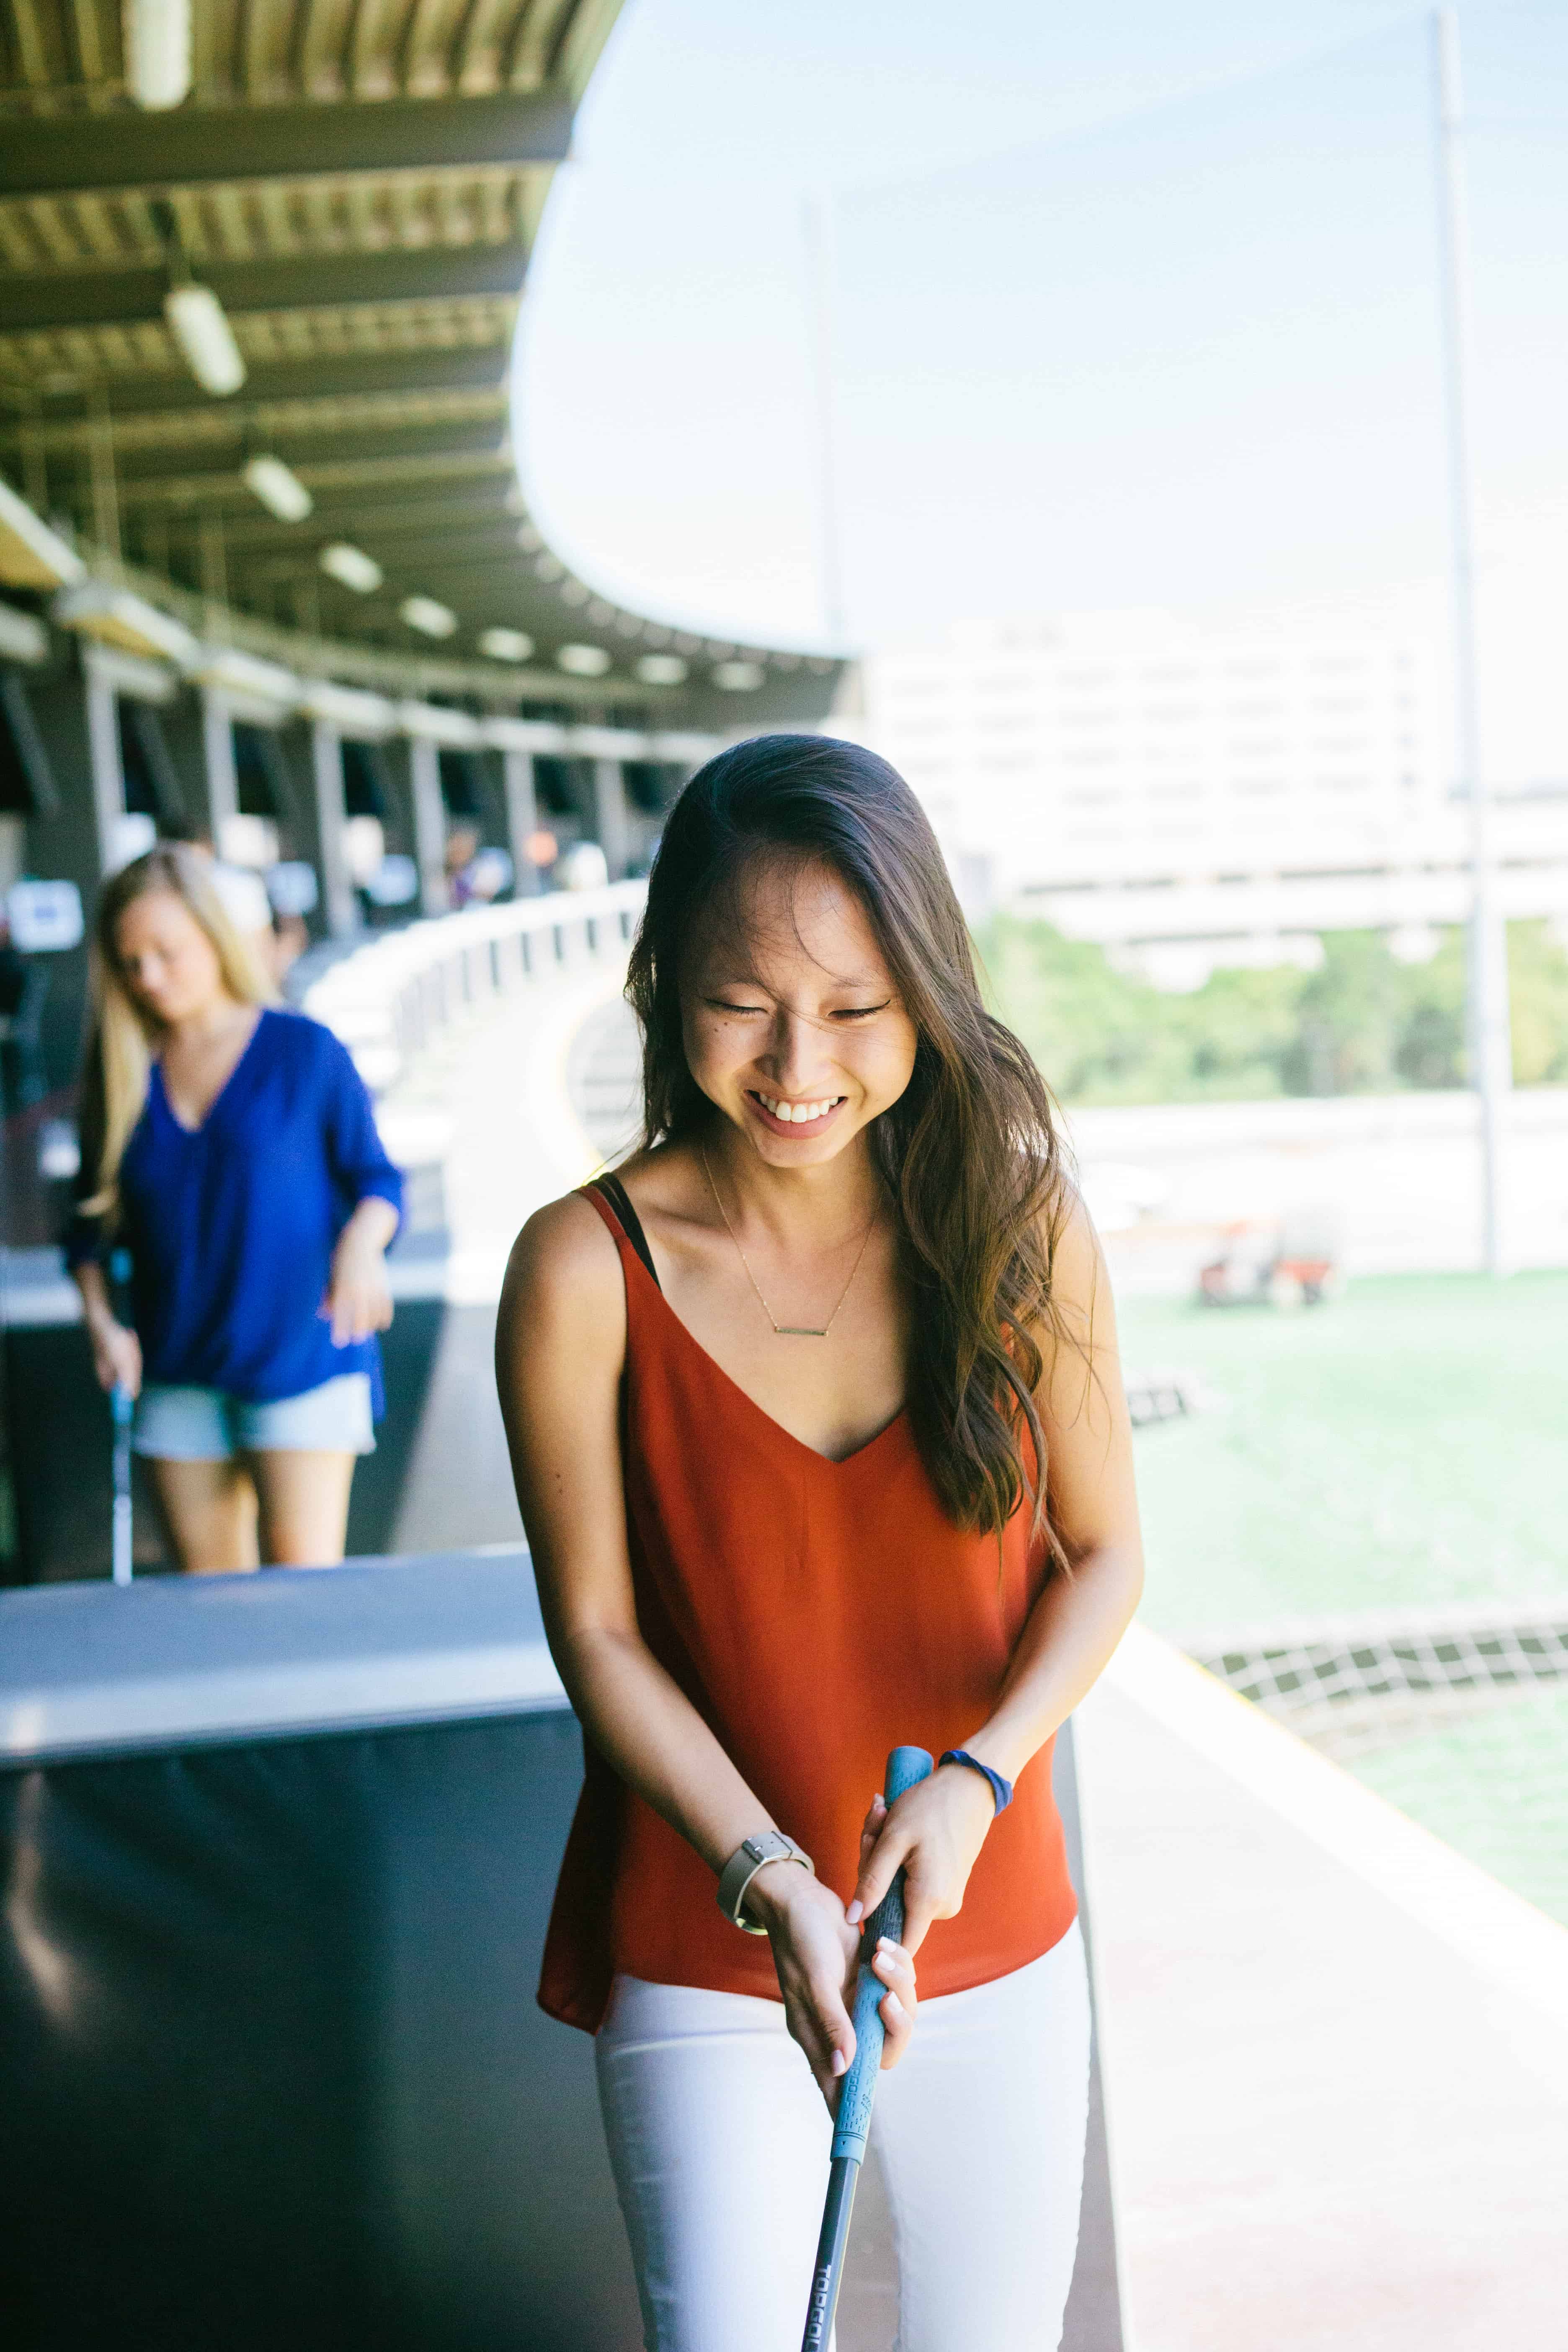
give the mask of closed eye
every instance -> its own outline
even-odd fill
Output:
[[[752,1014],[760,1013],[766,1009],[759,1005],[737,1003],[720,999],[710,999],[706,1001],[710,1008],[730,1014]]]
[[[881,1003],[867,1006],[839,1009],[833,1013],[832,1018],[840,1021],[859,1021],[867,1019],[886,1009],[890,1000],[886,1000]]]

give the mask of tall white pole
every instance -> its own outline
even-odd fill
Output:
[[[817,488],[817,530],[819,595],[824,630],[831,642],[842,645],[847,634],[840,549],[836,456],[833,310],[833,257],[830,205],[826,196],[807,197],[802,208],[813,377]]]
[[[1433,16],[1452,551],[1458,789],[1470,808],[1472,895],[1468,968],[1468,1021],[1473,1086],[1478,1097],[1483,1217],[1482,1253],[1486,1269],[1496,1277],[1506,1271],[1503,1184],[1504,1111],[1512,1083],[1506,933],[1498,908],[1489,799],[1482,776],[1477,677],[1472,493],[1468,438],[1469,343],[1468,268],[1458,29],[1456,9],[1444,5]]]

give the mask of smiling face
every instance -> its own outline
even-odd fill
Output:
[[[699,1087],[771,1166],[796,1168],[829,1161],[904,1093],[913,1072],[917,1038],[863,905],[835,871],[820,863],[766,858],[742,878],[734,922],[712,925],[696,942],[681,971],[682,1029],[689,1068]]]
[[[217,950],[205,929],[174,889],[152,888],[134,898],[121,916],[114,931],[115,961],[122,982],[138,1007],[155,1023],[165,1027],[203,1013],[224,991],[223,972]]]

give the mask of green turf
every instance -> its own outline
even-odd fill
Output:
[[[1557,1691],[1515,1700],[1447,1731],[1420,1738],[1357,1760],[1356,1776],[1564,1926],[1568,1922],[1568,1692]]]
[[[1346,1610],[1568,1599],[1568,1275],[1553,1272],[1494,1284],[1478,1276],[1387,1277],[1354,1284],[1342,1301],[1292,1314],[1131,1298],[1121,1307],[1123,1359],[1131,1369],[1195,1372],[1226,1401],[1225,1409],[1139,1432],[1135,1446],[1149,1562],[1145,1619],[1175,1636]],[[1568,1691],[1512,1701],[1470,1722],[1357,1759],[1356,1775],[1543,1910],[1568,1924]]]
[[[1344,1610],[1568,1595],[1568,1276],[1550,1272],[1493,1284],[1478,1276],[1386,1277],[1354,1283],[1342,1300],[1293,1313],[1131,1298],[1121,1306],[1123,1360],[1131,1368],[1197,1371],[1226,1401],[1226,1409],[1140,1432],[1136,1452],[1150,1566],[1143,1615],[1157,1628],[1176,1634]]]

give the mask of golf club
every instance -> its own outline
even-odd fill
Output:
[[[116,1585],[129,1585],[132,1580],[132,1430],[133,1401],[124,1382],[115,1382],[110,1398],[113,1424],[113,1494],[111,1532],[111,1577]]]
[[[863,2160],[885,2036],[879,2005],[888,1990],[869,1966],[881,1936],[901,1943],[904,1928],[904,1874],[901,1867],[887,1894],[864,1924],[853,2014],[857,2052],[841,2087],[832,2143],[829,2182],[814,2270],[802,2352],[825,2352],[831,2338],[858,2172]],[[889,1810],[901,1795],[932,1772],[932,1755],[919,1748],[902,1746],[890,1752],[883,1791]]]
[[[133,1578],[132,1468],[132,1432],[135,1401],[123,1381],[116,1381],[110,1392],[113,1431],[112,1459],[111,1573],[115,1585],[130,1585]],[[110,1295],[117,1314],[124,1315],[124,1295],[131,1280],[132,1262],[129,1251],[121,1245],[111,1251],[107,1270]]]

